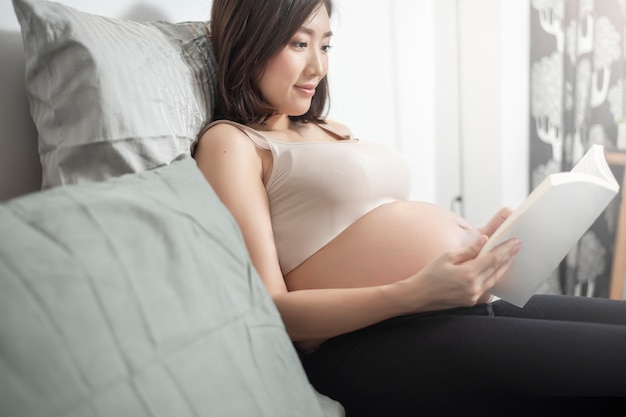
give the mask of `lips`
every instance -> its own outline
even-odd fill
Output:
[[[314,95],[315,93],[316,88],[317,84],[303,84],[301,85],[295,85],[295,88],[305,94],[310,95]]]

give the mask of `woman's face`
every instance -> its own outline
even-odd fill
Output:
[[[326,76],[328,69],[328,58],[327,54],[330,47],[329,43],[331,38],[330,21],[326,8],[321,5],[310,17],[282,50],[269,60],[258,86],[266,101],[276,109],[278,113],[291,116],[298,116],[308,112],[317,84]]]

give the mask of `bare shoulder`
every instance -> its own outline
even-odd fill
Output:
[[[256,153],[255,146],[246,133],[236,126],[226,123],[217,123],[205,131],[199,139],[195,151],[195,155],[207,153],[210,154],[232,152],[239,154]]]
[[[337,121],[328,119],[325,119],[324,122],[339,135],[350,138],[353,138],[352,132],[350,130],[347,126]]]
[[[246,133],[236,126],[226,123],[216,123],[204,132],[199,139],[199,144],[205,143],[206,144],[237,142],[244,141],[247,137]],[[247,142],[249,142],[248,138]]]

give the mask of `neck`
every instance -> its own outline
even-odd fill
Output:
[[[279,114],[271,117],[264,123],[264,129],[275,131],[285,131],[290,129],[292,125],[290,120],[288,116],[283,114]]]

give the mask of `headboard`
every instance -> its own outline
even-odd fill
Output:
[[[3,59],[0,68],[0,201],[4,201],[10,198],[38,190],[41,184],[41,168],[37,148],[37,132],[30,116],[29,107],[24,87],[24,55],[21,34],[17,31],[0,30],[0,55]]]

